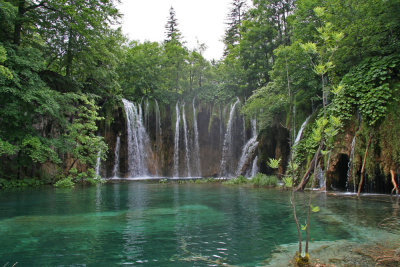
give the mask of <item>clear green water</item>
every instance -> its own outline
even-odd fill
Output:
[[[155,184],[143,182],[125,182],[94,187],[69,190],[46,188],[20,192],[0,192],[0,267],[9,262],[18,262],[18,266],[115,266],[119,265],[168,266],[213,266],[216,261],[243,266],[255,266],[264,263],[279,245],[296,243],[296,231],[289,202],[289,192],[259,188],[228,186],[217,184]],[[349,225],[377,227],[384,218],[395,215],[398,208],[389,197],[362,198],[360,201],[353,197],[343,196],[332,196],[316,193],[313,203],[321,207],[321,212],[313,214],[311,236],[314,241],[331,241],[344,239],[362,242],[364,238]],[[299,203],[305,198],[307,194],[298,194]],[[300,216],[304,222],[305,216]]]

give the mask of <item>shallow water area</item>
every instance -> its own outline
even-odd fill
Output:
[[[111,183],[92,187],[77,187],[73,189],[63,189],[43,188],[20,192],[0,192],[0,265],[17,262],[19,266],[48,266],[63,265],[104,266],[124,265],[165,266],[213,266],[224,263],[231,265],[250,266],[259,266],[278,262],[283,265],[288,263],[296,246],[297,236],[289,200],[289,192],[271,189],[222,185],[218,183],[203,184],[187,183],[180,184],[175,182],[160,184],[153,181],[115,181]],[[364,196],[359,199],[352,195],[338,195],[313,192],[313,204],[320,206],[321,211],[312,215],[311,227],[312,249],[321,251],[317,254],[321,259],[324,251],[341,251],[332,249],[347,244],[352,246],[368,244],[377,240],[391,240],[399,234],[399,204],[397,199],[382,195]],[[308,192],[296,194],[301,223],[306,219],[303,204],[308,198]],[[331,249],[321,249],[328,244]]]

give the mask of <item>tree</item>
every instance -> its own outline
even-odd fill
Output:
[[[204,80],[204,73],[209,64],[208,64],[207,60],[203,57],[203,53],[206,49],[206,45],[203,43],[198,43],[198,47],[189,52],[188,58],[189,68],[189,90],[192,91],[196,85],[196,88],[201,88],[203,84]]]
[[[246,89],[243,95],[249,96],[254,89],[265,86],[270,80],[269,72],[271,71],[275,58],[273,51],[282,44],[288,44],[289,32],[288,28],[287,17],[293,10],[293,1],[281,1],[262,0],[258,1],[254,1],[254,7],[248,10],[241,22],[240,31],[240,43],[232,47],[230,53],[236,56],[245,73],[245,83]]]
[[[232,0],[230,12],[228,15],[228,22],[226,23],[228,27],[226,31],[225,30],[224,43],[225,45],[224,56],[226,56],[232,48],[240,43],[241,39],[241,29],[240,29],[244,16],[247,6],[246,1],[240,0]]]
[[[102,137],[96,136],[97,130],[96,121],[103,119],[98,117],[97,110],[98,108],[95,104],[94,100],[90,100],[84,95],[69,94],[72,102],[72,114],[70,115],[72,122],[68,124],[64,135],[66,146],[66,152],[70,154],[71,158],[71,162],[63,162],[67,164],[65,169],[67,173],[74,167],[78,165],[84,166],[88,169],[92,168],[96,165],[97,155],[100,155],[103,160],[106,158],[107,147]]]
[[[153,42],[143,42],[145,43],[132,42],[125,52],[125,57],[118,71],[124,96],[133,98],[134,97],[138,98],[144,95],[151,94],[158,90],[165,90],[164,85],[165,81],[163,81],[163,71],[162,66],[165,61],[163,48],[160,44]]]
[[[164,42],[164,50],[165,56],[163,64],[167,81],[167,85],[171,91],[172,90],[175,89],[176,94],[182,90],[181,83],[181,79],[185,77],[184,72],[186,69],[186,60],[188,53],[187,48],[183,46],[181,33],[178,28],[178,24],[175,12],[172,6],[169,12],[169,17],[165,27],[166,29],[166,38]]]
[[[1,164],[0,173],[4,178],[21,178],[25,176],[39,176],[41,167],[44,163],[61,168],[65,162],[61,161],[72,146],[72,136],[68,136],[66,132],[72,133],[71,123],[76,123],[75,117],[90,115],[90,109],[77,111],[73,108],[78,100],[66,92],[85,90],[87,94],[98,94],[105,98],[118,94],[118,76],[114,74],[117,64],[116,55],[122,50],[116,49],[124,40],[119,30],[110,30],[110,24],[120,16],[112,0],[92,1],[70,0],[62,1],[44,0],[40,1],[30,0],[20,0],[16,1],[0,1],[0,111],[2,115],[0,122],[0,153],[2,161],[9,164]],[[82,143],[82,148],[87,150],[100,140]],[[79,136],[79,142],[84,140]],[[87,97],[81,93],[81,97]],[[86,160],[81,157],[80,161]]]
[[[172,5],[169,11],[169,16],[167,22],[165,26],[166,32],[165,31],[166,37],[164,42],[167,43],[171,41],[175,41],[176,42],[181,43],[182,36],[180,31],[178,28],[178,22],[177,20],[175,11]]]
[[[318,28],[319,36],[321,40],[318,47],[316,43],[309,42],[301,45],[305,52],[310,56],[310,60],[314,73],[318,75],[321,81],[322,101],[323,105],[322,109],[323,113],[323,119],[324,123],[321,123],[319,129],[320,136],[318,136],[319,140],[319,144],[312,161],[308,169],[299,184],[296,190],[304,190],[312,171],[317,166],[320,159],[320,153],[325,149],[329,150],[331,147],[326,146],[325,133],[324,127],[328,122],[328,117],[327,110],[329,102],[329,95],[332,88],[327,85],[329,80],[327,74],[335,67],[332,61],[332,57],[338,48],[338,43],[343,39],[343,33],[335,31],[331,23],[327,22],[323,26]],[[325,10],[321,7],[316,7],[314,10],[318,17],[325,17]],[[314,138],[318,138],[316,134]]]

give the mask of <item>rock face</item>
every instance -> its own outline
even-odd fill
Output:
[[[287,160],[290,154],[289,138],[289,134],[288,130],[280,125],[274,125],[267,130],[259,134],[259,147],[258,151],[259,155],[259,160],[260,172],[267,174],[278,174],[279,177],[284,174],[286,170],[287,164]],[[270,168],[266,163],[270,158],[281,159],[280,165],[277,171]]]
[[[352,121],[348,122],[342,133],[338,135],[331,153],[330,159],[328,165],[324,164],[327,171],[326,175],[327,187],[328,190],[336,190],[352,192],[357,192],[360,179],[362,164],[368,138],[368,133],[363,132],[367,127],[360,125],[355,118]],[[366,164],[366,172],[362,189],[362,192],[370,193],[374,192],[379,193],[390,193],[393,186],[391,182],[389,170],[392,169],[396,172],[397,166],[392,160],[393,156],[386,157],[392,154],[392,147],[388,147],[385,143],[390,138],[382,138],[382,134],[390,130],[391,125],[387,124],[383,124],[376,130],[376,134],[368,153]],[[399,179],[397,175],[395,179]]]
[[[138,111],[141,106],[141,123],[144,127],[149,140],[149,148],[152,152],[140,151],[140,153],[145,153],[146,176],[157,177],[185,177],[189,174],[194,177],[232,177],[236,175],[239,162],[241,158],[245,144],[253,137],[250,120],[243,117],[239,110],[240,101],[223,105],[211,103],[190,102],[186,103],[181,102],[169,105],[164,105],[152,100],[142,100],[141,103],[133,103]],[[112,122],[107,128],[104,124],[100,126],[100,134],[104,136],[109,148],[107,161],[101,163],[100,172],[101,177],[114,177],[114,169],[118,169],[117,176],[122,178],[127,177],[132,177],[132,166],[134,162],[129,155],[129,145],[132,145],[132,138],[128,133],[132,127],[138,127],[138,123],[131,120],[127,117],[126,107],[122,104],[114,109]],[[243,172],[251,173],[252,163],[257,153],[249,153]],[[119,136],[119,153],[115,153],[117,138]],[[174,176],[174,165],[178,170]],[[115,160],[115,155],[119,155],[119,160]],[[117,161],[120,166],[114,166]],[[224,157],[225,164],[221,164]],[[177,146],[178,151],[174,153]]]

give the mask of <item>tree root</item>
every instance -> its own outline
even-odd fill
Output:
[[[399,189],[395,179],[395,174],[393,170],[390,170],[392,183],[394,187],[391,192],[392,195],[394,191],[396,191],[396,195],[400,194],[399,193]]]

